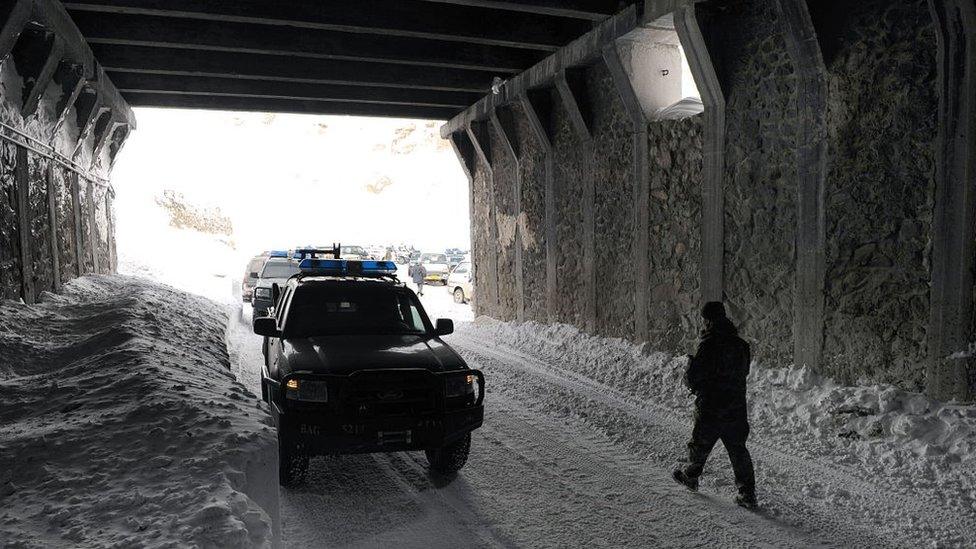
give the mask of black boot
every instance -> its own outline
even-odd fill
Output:
[[[754,510],[758,508],[758,502],[754,491],[740,491],[735,500],[736,504],[742,507],[750,510]]]
[[[688,489],[692,491],[697,491],[699,482],[697,477],[689,477],[683,470],[679,468],[674,470],[672,474],[673,479],[680,484],[684,485]]]

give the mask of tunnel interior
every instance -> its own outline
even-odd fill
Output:
[[[471,230],[479,313],[503,320],[572,324],[590,333],[646,343],[662,351],[679,352],[693,344],[701,302],[722,299],[755,345],[758,360],[796,364],[847,382],[868,379],[945,398],[970,399],[976,390],[976,372],[966,351],[974,338],[974,151],[973,20],[963,0],[846,3],[811,0],[500,2],[371,0],[352,10],[301,1],[273,9],[262,3],[21,0],[4,4],[0,31],[3,139],[0,148],[0,297],[30,303],[78,275],[113,272],[117,267],[111,170],[137,123],[130,106],[142,106],[405,117],[440,120],[469,179]]]

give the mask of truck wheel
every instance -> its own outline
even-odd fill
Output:
[[[461,469],[467,461],[470,449],[471,436],[468,432],[464,437],[445,446],[438,448],[426,450],[426,456],[432,471],[441,474],[450,474],[455,473]]]
[[[294,440],[294,436],[279,430],[278,436],[279,464],[279,484],[286,487],[300,485],[304,480],[308,469],[309,461],[309,457],[302,446],[298,441]]]
[[[459,287],[454,290],[453,294],[455,303],[462,304],[465,302],[464,290]]]

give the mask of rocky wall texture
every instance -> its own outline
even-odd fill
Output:
[[[96,186],[94,196],[95,216],[96,238],[96,251],[98,259],[97,272],[104,274],[111,273],[111,267],[112,263],[111,256],[108,216],[108,212],[106,198],[108,191],[107,187]]]
[[[33,282],[32,286],[35,300],[42,291],[54,291],[55,275],[52,254],[52,242],[53,234],[50,224],[47,179],[47,160],[33,154],[28,154],[25,149],[21,156],[27,159],[28,163],[29,190],[27,204],[30,227],[29,231],[31,270]]]
[[[516,229],[517,217],[515,196],[518,173],[517,160],[505,144],[505,137],[498,132],[493,124],[489,124],[489,138],[491,143],[492,169],[494,189],[495,217],[495,226],[497,237],[498,310],[496,317],[507,321],[516,319],[518,301],[516,279]]]
[[[583,327],[587,325],[585,316],[583,264],[584,242],[583,212],[584,178],[592,177],[593,159],[589,144],[581,140],[571,124],[569,116],[557,94],[553,92],[553,111],[552,116],[554,169],[553,174],[555,200],[556,244],[555,248],[556,262],[556,291],[554,309],[555,321]]]
[[[759,0],[733,0],[718,8],[699,7],[704,35],[726,98],[725,172],[723,185],[724,207],[724,285],[725,301],[744,336],[752,342],[754,355],[761,360],[790,362],[793,352],[796,202],[797,198],[796,145],[795,141],[797,117],[794,69],[772,3]]]
[[[62,284],[78,275],[78,269],[76,250],[76,242],[74,208],[71,186],[71,178],[68,172],[63,168],[56,166],[52,172],[53,182],[52,187],[54,191],[57,226],[58,249],[61,280]]]
[[[18,210],[18,191],[15,177],[16,155],[16,147],[9,143],[0,141],[0,299],[19,299],[21,295],[21,255]]]
[[[842,16],[830,17],[830,33],[837,39],[823,43],[829,78],[828,113],[829,142],[827,187],[825,192],[827,277],[825,311],[825,367],[827,372],[849,382],[864,376],[916,390],[923,388],[926,331],[929,312],[930,255],[933,201],[936,124],[938,106],[935,33],[925,0],[867,0],[847,5]]]
[[[79,179],[79,196],[81,216],[79,220],[79,225],[82,239],[80,245],[82,268],[82,273],[90,273],[94,272],[93,246],[95,245],[91,237],[93,229],[94,217],[90,214],[93,210],[93,196],[94,186],[88,183],[83,180]]]
[[[520,149],[521,194],[520,198],[521,212],[518,218],[518,227],[521,235],[523,275],[524,316],[526,320],[547,321],[546,288],[546,220],[545,197],[546,175],[546,151],[534,133],[520,104],[512,107],[514,123],[514,130]]]
[[[649,291],[648,316],[649,340],[654,348],[675,353],[688,352],[694,349],[701,326],[699,314],[701,303],[701,238],[703,146],[702,142],[703,118],[699,115],[685,119],[657,121],[648,125],[649,217]]]
[[[634,156],[633,135],[636,130],[619,97],[613,78],[604,64],[598,63],[586,71],[587,94],[592,115],[594,204],[594,227],[596,283],[596,329],[599,334],[615,337],[633,338],[635,331],[635,301],[634,234],[636,221]]]
[[[496,274],[491,267],[492,263],[489,259],[489,254],[494,248],[493,236],[490,227],[493,220],[491,213],[491,177],[486,166],[479,160],[472,176],[473,204],[472,221],[473,226],[472,237],[472,264],[477,266],[474,273],[476,313],[480,315],[495,316],[495,298],[493,285],[490,280]]]

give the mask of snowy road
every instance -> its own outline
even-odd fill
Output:
[[[882,485],[853,470],[805,456],[762,440],[750,442],[757,465],[763,512],[749,513],[731,504],[731,474],[724,451],[719,446],[710,461],[700,494],[692,494],[672,483],[669,472],[683,453],[689,427],[687,415],[597,382],[560,363],[561,358],[526,353],[479,323],[462,322],[448,340],[472,366],[484,370],[488,379],[485,426],[475,433],[469,464],[452,483],[429,478],[422,453],[314,458],[306,486],[281,491],[285,546],[292,547],[338,546],[359,547],[405,546],[410,547],[561,547],[573,546],[768,547],[854,546],[863,547],[919,546],[940,539],[935,545],[969,545],[973,515],[955,512],[905,490]],[[227,335],[231,347],[238,344],[238,375],[253,385],[260,365],[259,341],[242,324]],[[459,316],[465,313],[435,289],[424,299],[433,316]]]

